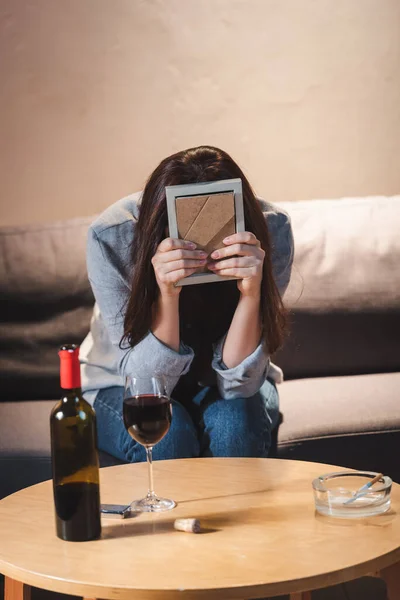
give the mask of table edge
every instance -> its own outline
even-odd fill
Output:
[[[13,566],[5,562],[0,557],[0,573],[22,583],[45,590],[61,593],[107,600],[132,600],[136,598],[142,600],[171,600],[178,597],[187,600],[201,598],[209,598],[212,592],[214,599],[243,599],[244,592],[247,597],[257,597],[257,594],[264,595],[282,595],[310,590],[315,590],[346,582],[390,567],[400,562],[400,545],[397,549],[366,562],[346,567],[339,570],[293,580],[235,587],[175,589],[165,589],[161,588],[153,589],[118,587],[107,588],[89,583],[75,582],[34,573]]]

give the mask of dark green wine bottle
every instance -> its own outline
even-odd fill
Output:
[[[99,480],[99,462],[98,457],[96,419],[94,409],[82,397],[79,357],[79,347],[75,345],[63,345],[59,350],[60,364],[60,382],[64,393],[61,399],[52,410],[50,420],[53,484],[57,536],[66,541],[87,541],[100,537],[101,533]]]

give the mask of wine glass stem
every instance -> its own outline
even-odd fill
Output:
[[[154,486],[153,481],[153,473],[152,452],[152,446],[146,446],[146,451],[147,459],[149,474],[149,485],[148,496],[155,496],[154,490],[153,487]]]

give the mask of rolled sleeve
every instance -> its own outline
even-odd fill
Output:
[[[230,368],[226,367],[222,359],[222,352],[226,336],[224,336],[214,347],[214,352],[212,364],[212,368],[216,372],[218,389],[223,399],[228,399],[245,398],[253,396],[262,386],[267,376],[270,360],[263,343],[259,344],[257,348],[237,366]]]
[[[179,352],[177,352],[163,343],[150,331],[147,336],[135,346],[122,354],[119,364],[119,372],[123,375],[133,375],[138,372],[142,376],[163,376],[167,387],[167,392],[170,394],[178,382],[180,377],[188,372],[194,356],[193,349],[181,342]]]

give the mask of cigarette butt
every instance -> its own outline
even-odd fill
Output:
[[[176,519],[174,522],[174,528],[180,531],[194,533],[198,533],[201,531],[200,520],[193,518],[189,518],[185,519]]]

